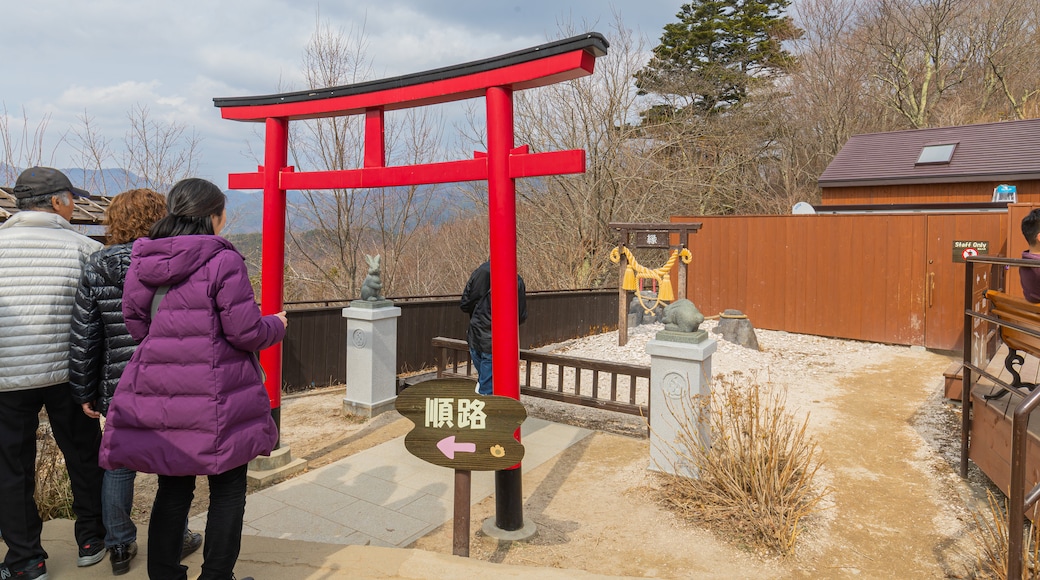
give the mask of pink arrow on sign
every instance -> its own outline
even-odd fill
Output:
[[[475,452],[476,448],[476,443],[456,443],[454,434],[441,440],[437,444],[437,448],[449,459],[454,459],[455,452]]]

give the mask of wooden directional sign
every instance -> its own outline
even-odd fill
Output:
[[[526,410],[521,402],[507,396],[482,396],[475,393],[476,381],[464,379],[447,378],[427,381],[409,387],[397,397],[395,408],[416,425],[405,437],[405,448],[415,456],[433,464],[458,470],[486,471],[506,469],[520,463],[524,455],[524,447],[513,435],[526,417]]]

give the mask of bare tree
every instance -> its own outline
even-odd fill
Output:
[[[0,103],[0,144],[4,148],[0,152],[0,178],[4,183],[13,184],[22,168],[53,163],[47,159],[44,142],[50,119],[50,115],[45,115],[33,126],[26,109],[22,108],[20,121],[21,129],[13,128],[11,124],[13,119],[8,113],[6,104]],[[63,140],[59,140],[49,155],[49,159],[53,159],[54,152]]]
[[[861,24],[870,58],[874,78],[882,87],[878,93],[883,103],[904,117],[912,128],[928,127],[933,121],[933,112],[948,92],[966,79],[978,48],[972,36],[966,33],[975,0],[879,0],[865,5]]]
[[[597,59],[595,75],[514,94],[517,143],[527,143],[533,151],[580,149],[586,151],[586,171],[581,174],[518,181],[518,237],[520,260],[527,263],[527,284],[533,288],[572,288],[596,286],[613,279],[613,268],[608,259],[609,251],[617,242],[608,223],[637,216],[645,209],[653,191],[635,187],[641,164],[638,120],[641,107],[633,76],[645,64],[647,57],[645,41],[634,35],[616,14],[607,35],[611,46],[607,55]],[[557,34],[561,37],[577,34],[571,23],[561,23]]]
[[[1040,44],[1036,41],[1040,19],[1040,3],[1034,1],[1014,0],[980,0],[978,15],[972,20],[976,23],[984,70],[981,75],[983,87],[981,92],[986,99],[996,93],[1010,110],[1004,116],[1020,119],[1030,118],[1040,112],[1034,99],[1040,92]],[[988,102],[983,100],[982,109],[987,108]]]
[[[416,186],[378,189],[303,191],[294,219],[290,220],[289,233],[301,262],[296,264],[297,271],[303,272],[312,279],[320,279],[322,284],[310,284],[317,295],[356,297],[366,272],[363,253],[382,254],[384,293],[388,295],[410,286],[398,264],[414,241],[416,229],[434,219],[436,207],[431,194],[435,188]],[[357,83],[371,78],[371,66],[363,26],[344,31],[319,20],[303,57],[304,76],[309,88],[321,88]],[[363,163],[363,119],[357,116],[318,119],[294,123],[290,139],[290,154],[296,166],[309,170],[341,170],[361,167]],[[442,122],[437,115],[424,110],[411,110],[399,116],[387,115],[386,154],[388,163],[414,164],[430,162],[440,149]]]
[[[201,139],[195,130],[180,122],[167,122],[153,118],[147,106],[138,103],[127,112],[129,127],[124,139],[124,149],[122,159],[122,167],[142,180],[145,183],[131,183],[128,178],[127,187],[147,186],[164,191],[181,178],[192,175],[196,169]]]
[[[70,143],[77,153],[80,165],[84,172],[85,186],[87,190],[102,195],[109,195],[106,181],[104,177],[104,170],[111,166],[114,156],[111,146],[111,141],[100,133],[92,117],[86,111],[78,118],[80,125],[71,129]]]

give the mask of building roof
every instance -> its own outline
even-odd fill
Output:
[[[75,225],[92,226],[101,226],[111,198],[102,196],[92,196],[88,198],[75,197],[75,207],[71,223]],[[0,189],[0,224],[12,215],[18,213],[16,197]]]
[[[851,137],[819,178],[818,183],[821,188],[835,187],[932,183],[985,182],[1018,179],[1040,179],[1040,119],[1025,120],[858,135]],[[956,143],[956,147],[948,163],[917,163],[924,146]]]

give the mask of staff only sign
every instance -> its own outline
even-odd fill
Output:
[[[975,241],[953,241],[953,262],[964,262],[970,257],[989,254],[989,241],[979,240]]]
[[[409,387],[396,398],[395,408],[415,425],[405,438],[405,447],[414,456],[439,466],[460,470],[487,471],[507,469],[521,462],[525,450],[513,435],[527,416],[524,405],[512,397],[479,395],[474,392],[476,383],[472,380],[447,378],[427,381]]]

